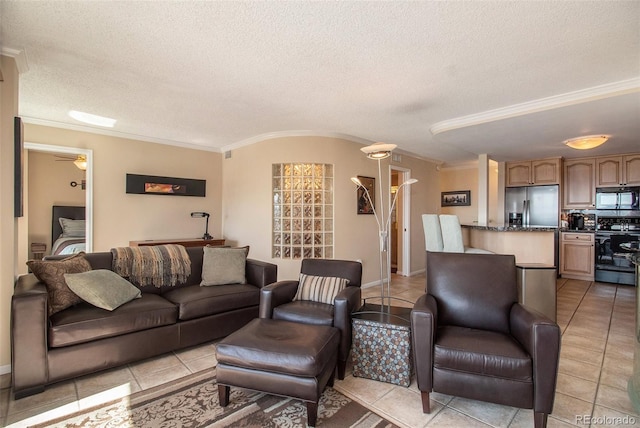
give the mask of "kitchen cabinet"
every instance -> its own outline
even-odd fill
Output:
[[[560,273],[563,278],[578,279],[592,281],[594,280],[595,254],[595,248],[594,233],[580,233],[562,232],[560,246]]]
[[[631,155],[612,156],[600,157],[596,158],[596,187],[616,187],[623,186],[640,185],[640,154],[629,154]]]
[[[550,159],[546,159],[516,162],[506,162],[506,187],[514,187],[536,185],[541,185],[560,184],[561,161],[560,158],[554,158]]]
[[[579,159],[564,160],[563,191],[563,209],[593,209],[595,206],[595,180],[596,158],[581,158]]]

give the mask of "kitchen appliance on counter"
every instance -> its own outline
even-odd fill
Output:
[[[513,213],[517,214],[521,212],[521,225],[525,227],[558,227],[559,213],[559,206],[558,185],[546,185],[544,186],[510,187],[505,189],[505,218],[511,219],[510,214]]]
[[[572,213],[568,215],[569,221],[569,229],[574,230],[582,230],[585,228],[584,215],[581,213]]]
[[[595,236],[595,280],[597,281],[631,285],[635,285],[635,266],[626,256],[630,251],[624,248],[621,244],[632,243],[640,241],[640,218],[610,217],[603,217],[599,216],[597,222],[597,228]]]
[[[640,187],[623,187],[619,188],[596,188],[596,209],[601,210],[639,210]]]
[[[568,220],[567,228],[570,230],[576,230],[574,231],[583,230],[589,230],[593,231],[596,227],[596,214],[572,213],[566,215]]]

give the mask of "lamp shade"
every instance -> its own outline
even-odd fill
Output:
[[[574,149],[582,150],[586,150],[590,149],[595,148],[605,143],[610,137],[603,135],[593,135],[591,136],[587,136],[571,139],[564,141],[564,144]]]
[[[381,143],[376,143],[371,145],[363,147],[360,150],[366,154],[368,158],[373,159],[382,159],[386,158],[390,156],[392,151],[397,147],[395,144]]]

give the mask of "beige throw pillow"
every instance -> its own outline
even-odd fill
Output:
[[[141,297],[141,291],[131,283],[114,272],[107,269],[99,269],[82,273],[70,274],[65,274],[64,277],[69,289],[85,301],[97,307],[107,310],[112,311],[118,307],[136,298]]]
[[[345,288],[349,282],[346,278],[332,277],[325,277],[300,274],[299,285],[293,300],[304,300],[324,303],[329,304],[334,304],[334,300],[337,294]]]
[[[65,281],[64,274],[71,273],[80,273],[92,270],[90,263],[84,257],[85,253],[82,252],[61,260],[50,261],[42,260],[31,260],[27,262],[28,267],[40,281],[44,282],[48,293],[48,306],[49,316],[78,303],[82,302],[82,299],[70,290]]]
[[[202,280],[200,286],[206,286],[232,284],[246,284],[246,275],[245,277],[246,261],[249,247],[236,248],[216,247],[205,246],[203,249],[204,253],[203,257]]]

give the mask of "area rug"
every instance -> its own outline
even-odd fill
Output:
[[[151,427],[285,427],[306,427],[306,405],[300,401],[238,388],[231,388],[230,403],[225,409],[219,405],[217,384],[215,378],[215,368],[188,376],[176,381],[143,391],[61,418],[45,422],[36,427],[94,428]],[[389,428],[397,426],[332,388],[328,387],[323,394],[319,403],[317,427]]]

